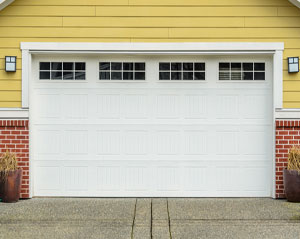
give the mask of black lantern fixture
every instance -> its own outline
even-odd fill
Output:
[[[299,57],[288,57],[288,72],[291,73],[298,73],[299,71]]]
[[[5,59],[5,71],[8,72],[16,72],[16,58],[18,57],[14,56],[6,56]]]

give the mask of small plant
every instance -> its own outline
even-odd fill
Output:
[[[9,173],[9,172],[14,171],[18,169],[16,156],[15,154],[8,151],[7,152],[3,154],[0,158],[0,181],[4,181],[7,177]]]

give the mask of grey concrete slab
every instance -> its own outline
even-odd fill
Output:
[[[150,227],[151,223],[151,199],[137,199],[136,208],[135,222],[135,226],[146,226]]]
[[[86,220],[87,218],[91,220],[101,220],[99,219],[124,222],[132,222],[134,215],[135,199],[116,199],[114,198],[108,199],[74,198],[36,198],[29,200],[23,200],[15,204],[10,204],[0,203],[0,212],[1,220],[13,220],[11,221],[20,220],[37,220],[41,221],[48,220],[46,221],[57,220]]]
[[[170,236],[169,228],[168,225],[164,226],[166,225],[161,226],[163,225],[153,225],[152,230],[152,238],[155,239],[168,239],[172,238]]]
[[[242,220],[250,219],[257,220],[261,219],[266,220],[278,220],[283,219],[287,220],[300,218],[300,204],[289,203],[284,200],[276,200],[265,198],[244,198],[240,199],[236,198],[216,198],[214,199],[202,198],[196,199],[169,199],[169,211],[171,220],[196,220],[194,219],[203,220],[214,220],[218,219],[227,220],[237,219]]]
[[[152,216],[153,220],[168,220],[168,211],[167,204],[168,202],[166,198],[154,198],[156,199],[152,199]]]
[[[172,239],[194,239],[198,238],[213,239],[217,238],[228,239],[236,238],[247,239],[282,239],[284,238],[289,239],[293,239],[300,238],[300,223],[261,223],[263,222],[255,223],[249,223],[244,221],[241,223],[232,222],[232,221],[228,223],[220,221],[219,223],[213,222],[202,223],[200,222],[189,224],[181,223],[177,225],[171,225]]]
[[[86,223],[82,223],[75,225],[74,224],[62,225],[51,222],[52,223],[44,224],[42,225],[38,223],[32,224],[21,224],[0,225],[0,238],[3,239],[41,239],[45,238],[58,239],[64,238],[65,239],[81,239],[85,238],[94,239],[127,239],[131,238],[131,227],[112,227],[106,227],[92,226]]]
[[[151,227],[149,226],[135,226],[133,230],[133,239],[151,239]]]

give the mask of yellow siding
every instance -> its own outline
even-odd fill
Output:
[[[300,56],[300,10],[285,0],[166,0],[35,0],[15,0],[13,4],[0,12],[0,107],[21,107],[21,59],[20,42],[159,42],[231,42],[235,41],[244,42],[250,41],[257,42],[284,42],[285,46],[283,67],[284,71],[284,108],[300,108],[300,74],[288,74],[286,60],[287,56]],[[5,73],[4,68],[4,59],[5,55],[14,55],[18,56],[16,73]]]

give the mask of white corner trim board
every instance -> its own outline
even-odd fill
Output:
[[[0,0],[0,11],[9,5],[13,2],[15,1],[13,0]]]
[[[299,8],[300,8],[300,1],[298,0],[289,0],[290,2]]]
[[[165,55],[175,54],[194,55],[250,55],[252,54],[273,55],[274,96],[274,108],[282,108],[282,88],[283,90],[282,81],[283,79],[282,70],[284,43],[280,42],[233,42],[211,43],[76,43],[72,42],[68,43],[44,42],[21,42],[22,56],[22,108],[29,108],[29,83],[31,67],[31,54],[57,54],[61,53],[66,54],[78,54],[82,53],[87,54],[139,54],[148,55],[146,54]]]

